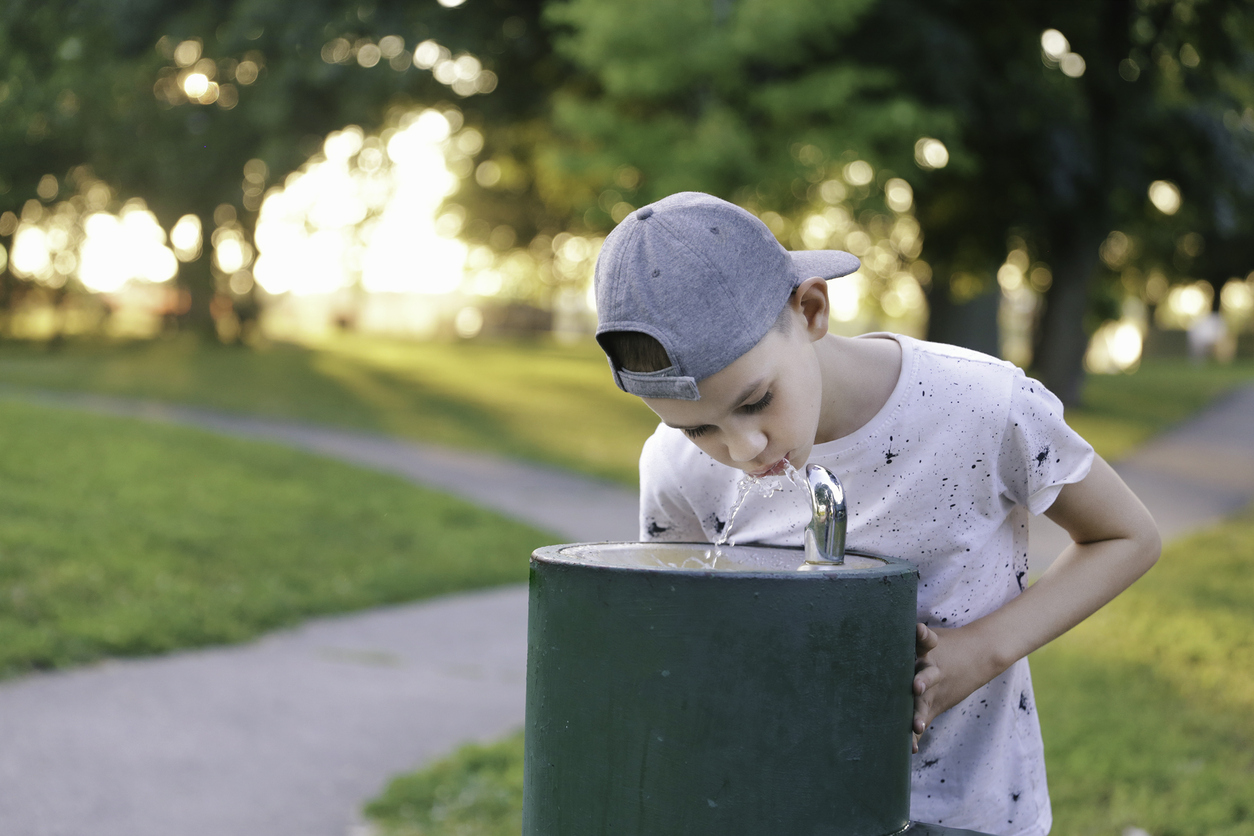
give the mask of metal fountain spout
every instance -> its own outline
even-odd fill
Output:
[[[806,481],[812,509],[812,519],[804,531],[805,563],[820,566],[843,565],[845,558],[845,544],[847,524],[847,509],[843,487],[835,475],[824,466],[809,463],[806,468]]]

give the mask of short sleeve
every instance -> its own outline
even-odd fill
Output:
[[[668,541],[673,542],[702,542],[707,539],[697,516],[679,488],[678,475],[673,452],[668,449],[671,443],[663,426],[659,425],[658,430],[645,442],[640,459],[640,542]]]
[[[1012,391],[1010,409],[1000,451],[999,468],[1002,494],[1017,504],[1023,505],[1034,515],[1040,515],[1053,504],[1063,486],[1081,481],[1089,472],[1095,455],[1092,447],[1064,422],[1062,404],[1056,396],[1037,381],[1019,372]]]

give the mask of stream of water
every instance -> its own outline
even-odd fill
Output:
[[[756,493],[767,499],[784,490],[789,482],[804,489],[805,485],[800,472],[788,461],[782,474],[761,478],[746,474],[738,483],[738,497],[733,506],[727,522],[719,535],[714,541],[715,546],[736,545],[735,541],[731,539],[732,531],[737,514],[750,495]]]

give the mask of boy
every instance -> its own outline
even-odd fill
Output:
[[[916,820],[993,833],[1039,836],[1052,825],[1042,751],[1026,656],[1094,612],[1144,573],[1157,559],[1160,541],[1149,513],[1107,464],[1064,423],[1058,399],[1011,364],[970,351],[884,333],[848,339],[829,334],[826,280],[856,271],[859,260],[839,251],[786,252],[759,220],[738,207],[707,195],[683,192],[642,208],[626,219],[608,236],[596,266],[598,336],[619,387],[642,398],[662,421],[641,456],[641,540],[711,541],[722,534],[742,476],[774,476],[811,461],[826,465],[843,481],[849,506],[849,547],[907,558],[920,570],[911,816]],[[810,512],[801,490],[746,500],[735,520],[734,541],[798,546]],[[1031,588],[1026,587],[1028,513],[1049,515],[1074,541]]]

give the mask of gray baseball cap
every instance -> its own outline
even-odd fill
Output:
[[[597,337],[612,332],[632,331],[650,334],[664,347],[672,365],[660,371],[641,373],[620,368],[609,360],[618,387],[640,397],[699,400],[697,382],[717,373],[754,347],[770,329],[793,291],[802,282],[814,276],[829,279],[850,274],[861,265],[856,257],[843,251],[785,251],[762,221],[738,206],[703,193],[683,191],[641,208],[624,219],[606,238],[596,264],[595,283],[598,319]]]

